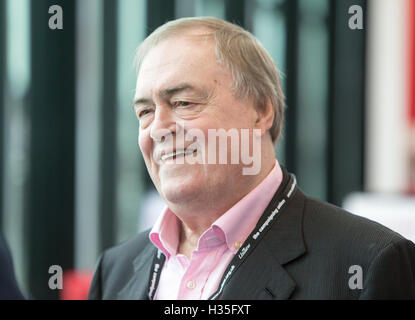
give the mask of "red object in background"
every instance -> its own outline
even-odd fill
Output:
[[[69,270],[64,272],[63,277],[63,288],[60,295],[60,300],[86,300],[88,296],[89,287],[92,279],[93,271]]]
[[[408,20],[409,24],[409,51],[410,49],[409,57],[410,61],[409,62],[409,69],[410,67],[409,74],[409,118],[410,126],[415,127],[415,0],[411,0],[413,1],[409,1],[409,16]]]
[[[409,178],[408,193],[415,196],[415,0],[412,0],[407,2],[409,6],[408,15],[409,39],[409,72],[408,76],[409,94],[408,116],[409,136]]]

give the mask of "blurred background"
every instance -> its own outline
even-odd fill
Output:
[[[35,299],[60,299],[85,298],[91,275],[98,257],[103,250],[129,238],[139,231],[150,227],[163,206],[148,175],[137,144],[138,122],[131,108],[135,85],[135,72],[132,64],[136,47],[154,29],[168,20],[189,16],[213,16],[237,23],[252,32],[272,55],[281,73],[287,103],[285,129],[276,151],[279,161],[297,176],[300,187],[308,194],[381,222],[415,241],[415,1],[409,0],[62,0],[0,0],[0,228],[10,246],[20,287],[26,296]],[[48,286],[50,265],[61,265],[65,273],[63,290],[51,290]],[[57,4],[63,9],[63,30],[48,28],[49,8]],[[362,28],[350,29],[349,22],[357,11],[348,12],[352,4],[362,8]]]

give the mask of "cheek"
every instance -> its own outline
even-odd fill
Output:
[[[139,131],[138,138],[138,143],[143,156],[146,162],[151,159],[152,145],[152,140],[149,134],[149,131],[143,130],[145,131]]]

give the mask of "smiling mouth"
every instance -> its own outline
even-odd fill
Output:
[[[163,161],[174,160],[178,158],[183,157],[187,155],[196,154],[197,150],[198,149],[189,149],[187,150],[178,150],[165,154],[162,155],[160,159]]]

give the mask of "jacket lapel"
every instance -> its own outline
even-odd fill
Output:
[[[130,280],[127,284],[118,294],[118,299],[123,300],[148,300],[148,284],[151,270],[152,262],[157,250],[150,242],[141,253],[135,258],[133,262],[134,272]]]
[[[230,300],[257,299],[261,300],[278,299],[288,299],[292,294],[296,286],[295,282],[286,270],[285,265],[291,262],[304,254],[306,250],[302,233],[302,221],[305,197],[299,189],[297,188],[286,208],[277,215],[275,222],[256,247],[245,260],[226,285],[220,299]],[[264,215],[269,215],[273,211],[276,201],[271,201],[270,206],[265,210]]]

